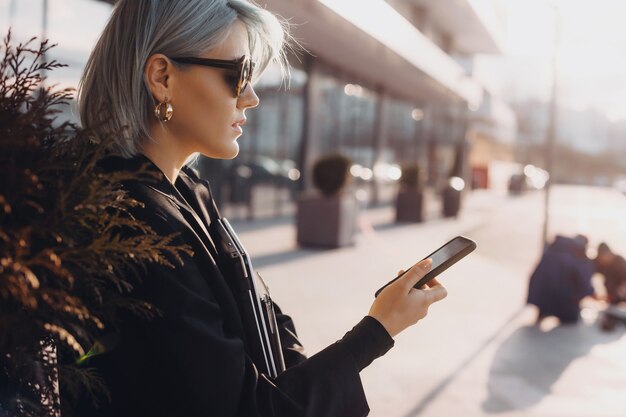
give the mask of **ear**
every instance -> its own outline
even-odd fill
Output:
[[[144,79],[153,97],[159,102],[163,102],[166,96],[171,99],[171,76],[172,78],[174,68],[172,63],[164,54],[154,54],[148,58],[144,70]]]

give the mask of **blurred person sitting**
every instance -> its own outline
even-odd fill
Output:
[[[556,236],[555,240],[546,248],[540,261],[530,278],[528,292],[527,303],[538,307],[537,325],[544,317],[553,316],[558,318],[562,324],[578,322],[580,315],[580,302],[584,297],[596,295],[590,281],[594,271],[594,263],[587,257],[586,252],[588,240],[585,236],[579,235],[575,237]]]
[[[612,308],[609,308],[603,318],[601,324],[602,330],[612,330],[615,326],[620,317],[614,313],[617,311],[616,306],[622,302],[626,302],[626,260],[621,256],[614,253],[604,241],[598,246],[597,255],[594,261],[596,271],[604,276],[604,283],[606,290],[607,300]]]

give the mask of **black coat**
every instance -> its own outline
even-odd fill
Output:
[[[555,316],[564,321],[577,321],[580,311],[579,302],[586,296],[592,295],[594,291],[591,281],[594,270],[593,263],[586,257],[584,246],[573,238],[562,236],[557,236],[552,244],[547,247],[539,263],[530,278],[527,302],[537,306],[542,316]]]
[[[119,343],[107,353],[93,358],[91,364],[102,373],[112,393],[112,402],[101,406],[99,410],[78,413],[91,416],[142,417],[166,416],[170,417],[301,416],[321,417],[342,416],[365,416],[369,411],[359,376],[359,370],[391,347],[393,341],[370,323],[357,325],[343,340],[331,345],[310,358],[305,358],[289,316],[278,314],[287,369],[275,381],[259,373],[244,349],[242,324],[234,299],[215,261],[216,255],[213,243],[206,231],[210,223],[209,204],[213,204],[207,182],[198,179],[190,169],[183,168],[174,186],[163,176],[157,183],[131,182],[124,185],[131,196],[146,204],[134,214],[162,235],[178,233],[175,244],[188,243],[195,254],[183,257],[184,265],[173,268],[155,264],[149,266],[134,294],[151,303],[163,312],[162,316],[145,323],[132,317],[125,320],[119,330]],[[108,161],[108,168],[133,170],[146,163],[154,170],[160,172],[147,158],[140,156],[129,160],[117,158]],[[369,344],[368,353],[357,352]]]

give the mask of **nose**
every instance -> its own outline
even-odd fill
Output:
[[[260,101],[259,98],[254,90],[253,86],[250,83],[245,90],[238,98],[237,107],[241,109],[245,109],[257,107]]]

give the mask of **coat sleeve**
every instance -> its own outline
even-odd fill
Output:
[[[358,417],[367,415],[369,411],[359,375],[360,369],[389,349],[394,342],[374,319],[366,318],[342,339],[307,359],[298,352],[290,361],[291,366],[275,380],[259,373],[245,352],[242,340],[227,331],[230,317],[225,317],[218,301],[206,280],[222,279],[217,270],[208,274],[196,256],[183,256],[184,264],[173,269],[157,264],[148,267],[136,295],[154,305],[161,313],[160,317],[145,323],[130,318],[122,327],[120,342],[117,348],[101,357],[99,366],[112,392],[112,416],[163,416],[184,415],[190,417],[224,416],[303,417]],[[156,232],[167,235],[176,231],[162,218],[151,221]],[[286,338],[287,343],[297,341],[293,327],[288,316],[280,315],[282,331],[293,329],[293,340]]]
[[[379,322],[368,316],[363,319],[339,341],[306,360],[288,369],[272,382],[264,376],[259,380],[259,386],[264,393],[258,397],[267,403],[260,407],[270,415],[319,416],[366,416],[369,411],[358,373],[374,360],[388,351],[393,345],[393,340]],[[287,409],[289,405],[295,405],[297,408]]]
[[[278,325],[282,349],[286,367],[289,368],[307,359],[307,355],[304,347],[298,338],[294,322],[289,315],[284,314],[278,305],[274,303],[274,308],[276,316],[276,320]]]

